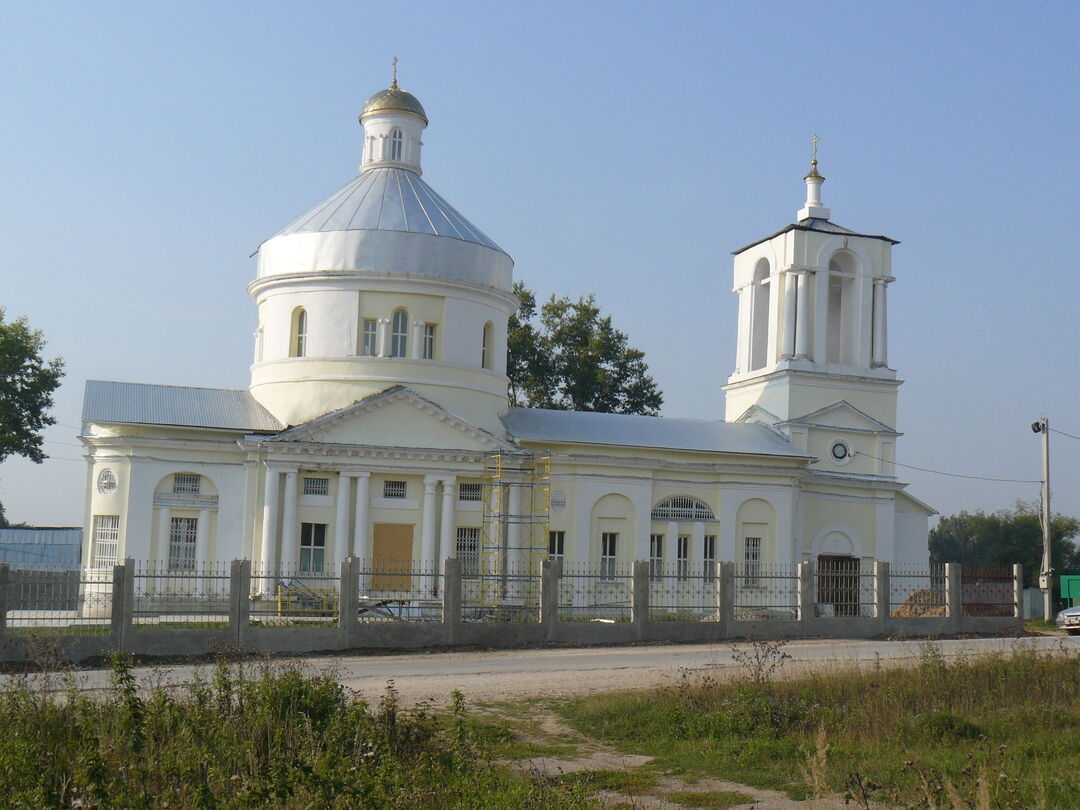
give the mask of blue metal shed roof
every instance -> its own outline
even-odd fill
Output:
[[[279,432],[284,426],[259,404],[246,389],[237,390],[158,385],[88,380],[85,388],[82,420],[91,422],[195,427],[267,433]]]
[[[82,527],[12,527],[0,529],[0,563],[8,563],[12,568],[25,569],[41,568],[56,569],[78,569],[81,561]]]

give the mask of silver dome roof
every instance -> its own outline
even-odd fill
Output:
[[[498,245],[461,215],[414,172],[399,168],[385,167],[370,169],[284,227],[271,238],[303,233],[368,230],[409,232],[452,238],[480,245],[505,253]]]

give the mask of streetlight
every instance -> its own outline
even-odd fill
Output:
[[[1053,570],[1051,564],[1051,530],[1049,472],[1049,418],[1043,417],[1031,424],[1032,432],[1042,434],[1042,452],[1043,474],[1041,494],[1041,519],[1043,534],[1043,551],[1042,570],[1039,580],[1039,586],[1043,590],[1044,618],[1047,622],[1053,621],[1052,598],[1052,590]]]

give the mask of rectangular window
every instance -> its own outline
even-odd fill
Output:
[[[480,529],[475,527],[458,527],[456,541],[456,554],[461,563],[463,576],[476,577],[479,573],[479,539]]]
[[[303,495],[329,495],[329,479],[318,477],[304,477],[303,482]]]
[[[168,558],[168,571],[194,571],[196,566],[196,546],[198,519],[190,517],[172,517],[170,523]]]
[[[402,499],[406,498],[407,492],[407,485],[405,481],[396,481],[386,480],[383,486],[383,497],[387,498]]]
[[[617,545],[618,533],[612,532],[604,532],[601,536],[600,574],[601,579],[614,580],[616,575]]]
[[[120,515],[94,515],[93,530],[92,567],[106,567],[115,565],[117,562]]]
[[[716,535],[704,535],[704,542],[703,560],[704,566],[704,576],[712,579],[715,575],[716,549]]]
[[[689,553],[690,537],[685,535],[679,535],[677,539],[676,577],[681,581],[688,581],[689,571]]]
[[[433,360],[435,352],[435,330],[436,328],[434,324],[425,324],[423,332],[422,355],[422,359]]]
[[[482,483],[458,483],[458,500],[466,502],[478,502],[482,500]]]
[[[656,579],[661,575],[663,560],[663,548],[664,534],[650,534],[650,563],[649,567],[650,571],[650,578]]]
[[[174,474],[173,483],[173,494],[199,494],[200,490],[200,482],[201,476],[197,474]]]
[[[565,531],[549,531],[549,559],[563,561],[565,550]]]
[[[744,575],[746,587],[760,587],[761,548],[761,537],[746,537],[744,541]]]
[[[319,574],[323,572],[327,523],[301,523],[301,531],[299,565],[299,573]]]
[[[373,319],[364,319],[362,325],[362,343],[361,352],[362,356],[375,356],[377,351],[377,321]]]

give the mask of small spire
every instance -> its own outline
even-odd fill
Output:
[[[818,144],[821,138],[815,134],[811,137],[812,152],[811,167],[809,172],[803,179],[815,178],[819,178],[823,181],[825,179],[818,171],[818,158],[817,160]]]
[[[392,59],[392,80],[391,89],[398,90],[397,69],[398,59],[395,55]]]
[[[811,137],[812,154],[810,171],[804,177],[807,189],[807,195],[805,205],[797,214],[797,220],[802,221],[808,219],[828,219],[831,214],[830,210],[824,207],[821,200],[821,186],[825,179],[818,170],[818,163],[817,154],[820,137],[816,134]]]

